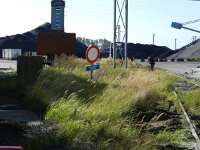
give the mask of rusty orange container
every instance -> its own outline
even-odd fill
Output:
[[[76,34],[74,33],[56,32],[42,32],[38,34],[37,43],[37,54],[40,55],[56,55],[65,54],[71,56],[71,55],[75,55],[75,50],[76,38]]]

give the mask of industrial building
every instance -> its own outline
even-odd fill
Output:
[[[17,59],[18,56],[21,56],[21,49],[2,49],[2,59],[9,59],[10,60]]]

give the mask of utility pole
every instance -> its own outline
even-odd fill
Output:
[[[113,37],[113,67],[115,70],[116,66],[116,61],[115,63],[116,59],[115,61],[116,57],[116,54],[115,56],[116,53],[115,54],[116,51],[116,10],[117,0],[114,0],[114,19],[113,24],[114,22],[113,30],[114,28],[113,32],[114,30]]]
[[[125,69],[127,69],[127,64],[128,66],[127,61],[127,57],[128,43],[128,0],[126,0],[125,7]]]
[[[155,33],[153,33],[153,45],[155,45]]]
[[[175,51],[177,48],[177,39],[175,37]]]
[[[113,67],[115,70],[116,66],[116,41],[117,27],[118,29],[118,37],[118,42],[121,42],[121,44],[125,43],[124,50],[124,54],[125,60],[124,58],[125,70],[127,67],[127,53],[128,37],[128,0],[121,0],[122,2],[123,3],[119,3],[119,0],[114,0],[114,21],[113,19],[114,24],[113,31],[114,29],[113,36]],[[124,35],[122,41],[120,41],[119,40],[121,40],[120,36],[121,34],[119,32],[121,32],[121,27],[123,27],[125,31],[124,30]],[[116,18],[118,14],[118,19],[116,19]],[[124,9],[125,7],[125,11],[123,11]],[[123,14],[124,13],[126,14]]]

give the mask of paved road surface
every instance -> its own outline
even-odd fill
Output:
[[[188,78],[198,79],[199,81],[200,77],[200,62],[156,62],[155,65],[155,67],[159,68],[172,72],[176,73],[176,74],[184,76]],[[143,64],[141,65],[147,66],[148,64],[148,62],[139,62],[138,60],[138,63]]]
[[[30,125],[36,125],[41,123],[40,118],[32,112],[28,110],[28,109],[24,107],[22,102],[19,100],[13,97],[9,96],[0,96],[0,120],[3,120],[12,121],[26,123]]]

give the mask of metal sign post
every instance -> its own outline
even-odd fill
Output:
[[[91,70],[90,75],[90,80],[94,79],[93,78],[93,70]],[[91,63],[91,66],[93,66],[93,63]]]

